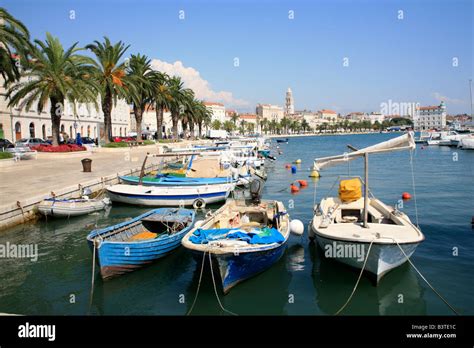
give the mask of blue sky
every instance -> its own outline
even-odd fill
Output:
[[[2,6],[26,24],[34,38],[44,39],[47,31],[60,38],[65,47],[75,42],[85,45],[105,35],[114,41],[121,40],[131,45],[129,53],[143,53],[158,61],[158,66],[184,74],[190,86],[196,88],[199,96],[206,99],[218,99],[242,111],[253,111],[257,102],[284,105],[284,95],[288,87],[292,88],[297,110],[330,108],[342,113],[353,111],[378,111],[382,102],[418,102],[424,105],[438,104],[441,99],[445,100],[449,113],[470,113],[468,80],[473,76],[473,6],[470,0],[358,0],[306,1],[290,0],[282,1],[230,0],[226,1],[78,0],[2,0]],[[179,18],[180,10],[184,10],[185,20]],[[290,10],[294,11],[294,19],[288,19]],[[344,58],[348,58],[349,66],[343,66]],[[75,19],[70,19],[71,11],[75,11]],[[403,19],[399,19],[399,10],[403,11]],[[239,66],[234,66],[235,57],[239,62]],[[458,66],[452,66],[457,58]]]

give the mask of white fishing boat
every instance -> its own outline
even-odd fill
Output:
[[[225,184],[190,186],[153,186],[135,185],[121,184],[113,185],[107,188],[108,194],[112,201],[117,202],[135,205],[154,206],[192,206],[195,208],[204,208],[206,204],[215,203],[226,200],[230,193],[235,187],[236,183],[226,183]]]
[[[363,197],[361,192],[362,182],[360,178],[355,178],[341,181],[338,197],[325,197],[314,209],[314,216],[310,224],[309,238],[315,239],[327,256],[350,266],[364,270],[375,276],[377,282],[388,272],[404,263],[414,252],[419,243],[424,240],[424,236],[420,229],[412,223],[407,215],[388,205],[373,196],[369,197],[368,174],[368,161],[369,155],[386,153],[395,151],[410,150],[415,149],[414,134],[410,132],[402,136],[347,154],[316,159],[314,163],[316,171],[325,167],[338,164],[361,157],[365,158],[365,184]]]
[[[103,210],[111,203],[109,198],[106,197],[101,199],[90,199],[86,197],[74,199],[65,199],[51,198],[43,200],[37,207],[38,211],[45,216],[64,217],[70,217],[83,215]]]
[[[473,150],[474,148],[474,135],[470,135],[470,136],[465,137],[460,140],[457,146],[460,148],[467,150],[468,149]]]

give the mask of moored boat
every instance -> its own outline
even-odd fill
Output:
[[[393,207],[387,205],[375,197],[369,197],[368,178],[368,154],[378,154],[388,152],[415,149],[415,144],[412,132],[379,144],[344,155],[315,159],[315,167],[319,170],[325,167],[361,157],[365,158],[364,196],[362,196],[362,181],[358,178],[340,181],[339,197],[325,197],[314,209],[315,214],[310,224],[309,238],[316,240],[326,256],[348,265],[368,272],[374,276],[377,282],[388,272],[406,262],[414,252],[419,243],[424,240],[424,236],[420,229],[412,223],[407,215]]]
[[[207,204],[219,202],[224,200],[228,197],[230,193],[235,187],[235,183],[194,186],[153,186],[133,185],[121,184],[113,185],[107,188],[108,194],[112,201],[135,205],[154,206],[192,206],[196,208],[202,208]]]
[[[38,204],[37,208],[40,213],[46,216],[63,217],[79,216],[103,210],[110,204],[110,199],[106,197],[101,199],[78,198],[72,199],[60,199],[52,197],[44,200]]]
[[[133,219],[108,227],[92,231],[86,238],[94,253],[93,257],[97,257],[102,278],[106,279],[132,271],[167,255],[181,245],[181,239],[191,229],[196,214],[192,210],[173,208],[161,208],[152,210]]]
[[[192,251],[198,263],[210,256],[212,269],[219,275],[222,287],[224,293],[228,293],[235,285],[268,269],[283,256],[290,233],[289,217],[282,202],[277,201],[265,200],[258,203],[250,203],[242,201],[231,200],[209,217],[199,226],[190,231],[182,240],[183,246]]]

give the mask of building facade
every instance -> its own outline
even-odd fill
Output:
[[[292,115],[295,113],[294,102],[294,101],[291,88],[288,88],[287,93],[286,91],[285,108],[285,115]]]
[[[284,108],[276,105],[266,104],[258,104],[256,108],[256,112],[257,116],[261,119],[269,119],[267,120],[272,121],[274,120],[278,122],[283,118],[285,114],[283,109]]]
[[[221,121],[219,122],[224,123],[226,120],[226,110],[224,104],[216,102],[203,102],[207,109],[208,109],[212,112],[211,121],[212,122],[216,120]]]
[[[3,87],[3,81],[0,76],[0,136],[14,142],[22,138],[27,138],[34,137],[46,139],[52,135],[52,127],[49,101],[44,105],[43,109],[40,113],[35,103],[29,111],[19,106],[8,107],[8,101],[6,95],[6,91]],[[92,104],[76,104],[76,112],[72,104],[67,101],[63,107],[60,126],[60,131],[73,139],[79,132],[83,137],[88,136],[92,138],[98,138],[100,133],[100,129],[104,122],[103,113],[100,106],[100,102],[98,102],[98,109]],[[123,100],[118,100],[116,105],[112,108],[112,132],[113,136],[126,136],[130,129],[129,105]]]
[[[440,130],[446,128],[446,107],[444,102],[442,102],[437,106],[430,106],[418,107],[415,115],[413,120],[414,122],[414,127],[416,131],[435,129]]]

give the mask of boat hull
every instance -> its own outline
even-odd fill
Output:
[[[181,245],[181,241],[186,234],[192,227],[195,215],[193,211],[185,210],[180,210],[177,215],[184,216],[189,216],[190,221],[189,225],[176,233],[169,235],[165,235],[155,238],[136,241],[114,241],[101,238],[116,229],[124,229],[135,224],[139,221],[155,214],[171,214],[167,212],[174,209],[161,208],[150,211],[135,218],[114,226],[99,230],[92,231],[87,238],[88,244],[97,260],[100,267],[100,272],[103,279],[109,279],[130,272],[147,265],[159,259],[168,255]]]
[[[235,184],[230,184],[226,185],[210,185],[199,188],[194,187],[193,189],[182,190],[182,188],[174,191],[173,187],[161,188],[156,187],[149,190],[143,190],[143,186],[131,186],[137,188],[136,191],[130,190],[122,190],[112,187],[107,189],[108,194],[112,201],[128,204],[147,206],[192,206],[197,200],[201,200],[206,204],[210,204],[225,201],[229,195],[231,190],[235,187]],[[224,186],[218,189],[217,186]]]
[[[236,285],[265,271],[272,267],[283,255],[286,248],[286,242],[272,249],[267,249],[245,253],[210,254],[213,262],[213,271],[220,276],[223,293],[226,294]],[[201,252],[192,252],[197,263],[201,265],[203,254]],[[206,254],[206,258],[208,258],[208,254]]]
[[[397,244],[387,243],[373,243],[370,252],[364,271],[366,271],[373,276],[378,283],[382,277],[390,271],[398,267],[407,261],[405,256],[400,249]],[[337,261],[347,265],[358,269],[362,269],[370,243],[362,242],[344,241],[323,237],[313,230],[318,245],[324,252],[330,248],[334,250],[340,249],[345,250],[364,250],[363,258],[361,255],[355,255],[352,257],[332,257]],[[415,243],[399,244],[409,258],[413,254],[419,243]]]
[[[69,204],[67,200],[60,201],[46,200],[39,204],[37,208],[40,213],[46,216],[61,217],[69,217],[85,215],[94,212],[100,211],[106,208],[108,204],[104,200],[98,201],[93,201],[82,203],[69,202]]]

